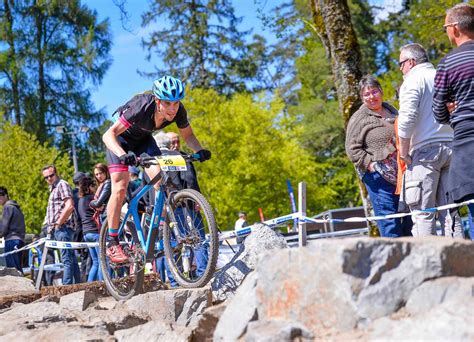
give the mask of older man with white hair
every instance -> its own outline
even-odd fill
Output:
[[[433,90],[436,71],[434,67],[429,61],[427,54],[422,45],[414,43],[403,46],[400,51],[399,66],[404,78],[400,91],[400,105],[398,121],[398,132],[400,139],[400,155],[407,165],[407,169],[405,173],[405,200],[411,211],[429,208],[447,204],[448,178],[452,152],[451,145],[453,137],[453,131],[449,126],[437,123],[433,114],[432,108]],[[427,212],[415,215],[412,233],[414,237],[432,235],[436,235],[436,212]],[[439,212],[439,220],[446,236],[463,238],[463,231],[459,216],[456,211],[453,222],[447,210]]]

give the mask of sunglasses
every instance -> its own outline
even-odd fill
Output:
[[[44,176],[45,181],[46,180],[51,178],[55,176],[55,173],[52,173],[52,174]]]
[[[405,63],[409,60],[411,59],[409,58],[408,58],[404,60],[399,62],[398,64],[400,69],[404,64]]]
[[[454,23],[450,23],[443,25],[443,30],[446,34],[447,30],[447,27],[452,26],[458,25],[460,23],[456,22],[452,22]]]

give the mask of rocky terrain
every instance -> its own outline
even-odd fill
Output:
[[[474,341],[474,243],[443,238],[373,239],[369,238],[327,239],[311,242],[305,248],[288,248],[284,239],[267,227],[261,226],[250,235],[230,263],[217,272],[210,285],[206,288],[167,290],[162,286],[148,286],[148,292],[136,296],[125,302],[118,302],[107,296],[102,284],[86,284],[74,287],[46,288],[37,293],[30,281],[7,269],[0,270],[0,341],[54,341],[66,339],[77,341],[93,340],[114,341],[296,341],[326,340],[335,341],[358,340],[429,340]]]

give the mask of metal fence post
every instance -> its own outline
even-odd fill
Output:
[[[50,240],[51,238],[51,234],[49,233],[48,232],[46,240],[44,243],[43,249],[41,262],[40,265],[38,272],[38,275],[36,280],[36,284],[35,286],[36,290],[40,290],[43,276],[45,263],[46,259],[46,256],[48,252],[48,248],[46,244],[46,242]]]
[[[301,181],[298,185],[298,211],[300,218],[306,216],[306,183]],[[306,222],[303,220],[299,219],[298,224],[299,246],[301,247],[307,245]]]

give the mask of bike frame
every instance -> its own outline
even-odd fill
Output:
[[[132,217],[138,237],[139,242],[146,254],[146,261],[152,261],[155,247],[155,242],[161,221],[166,219],[160,216],[165,206],[166,198],[166,193],[164,183],[160,184],[160,188],[155,197],[155,201],[150,223],[150,227],[146,239],[145,237],[144,230],[141,224],[140,216],[138,210],[139,201],[147,192],[151,190],[156,182],[154,178],[140,190],[131,200],[124,218],[119,228],[119,234],[122,232],[127,221],[130,215]]]

